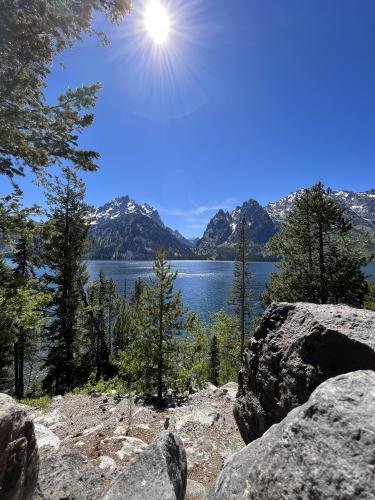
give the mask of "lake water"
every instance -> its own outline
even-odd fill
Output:
[[[178,276],[175,282],[175,290],[181,290],[185,307],[200,314],[202,318],[206,320],[210,312],[216,311],[225,306],[231,288],[233,276],[233,262],[221,261],[171,261],[172,270],[178,270]],[[111,277],[116,281],[119,292],[128,296],[132,290],[135,279],[139,277],[146,279],[152,275],[153,262],[145,261],[128,262],[124,261],[88,261],[87,265],[91,280],[96,280],[101,270],[107,277]],[[254,305],[256,310],[260,310],[259,296],[264,290],[269,278],[270,273],[275,270],[275,264],[271,262],[255,262],[250,265],[255,288]],[[366,269],[372,280],[375,281],[375,262]]]

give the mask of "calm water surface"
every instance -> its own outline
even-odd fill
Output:
[[[172,270],[178,270],[178,276],[175,282],[175,290],[181,290],[185,306],[201,315],[203,319],[207,319],[209,312],[215,311],[225,306],[231,288],[233,276],[233,262],[213,261],[171,261]],[[132,290],[135,279],[139,277],[146,279],[152,275],[153,262],[143,261],[130,262],[122,261],[88,261],[88,268],[91,280],[96,280],[101,271],[116,281],[119,292],[128,296]],[[255,262],[251,264],[255,290],[254,303],[256,309],[260,311],[259,296],[264,289],[270,274],[275,268],[275,264],[271,262]],[[368,266],[367,271],[373,281],[375,281],[375,263]]]

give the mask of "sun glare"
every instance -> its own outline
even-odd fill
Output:
[[[167,10],[165,6],[158,0],[151,0],[151,1],[146,8],[145,13],[145,18],[144,18],[146,29],[149,35],[155,43],[159,45],[163,44],[167,41],[170,30],[170,18]]]

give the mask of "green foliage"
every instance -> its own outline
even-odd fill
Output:
[[[239,326],[237,318],[228,314],[223,309],[211,314],[212,323],[210,326],[211,334],[211,338],[216,337],[219,348],[220,369],[219,376],[219,385],[224,384],[228,382],[237,380],[238,373],[240,366],[240,346],[238,341],[239,335]],[[211,348],[211,361],[210,365],[211,371],[216,364],[213,363],[213,350],[214,342],[212,339]],[[212,379],[214,371],[212,371]]]
[[[271,240],[270,247],[281,259],[278,265],[280,272],[272,273],[267,292],[262,296],[265,306],[274,301],[326,303],[344,303],[355,307],[362,306],[364,297],[367,291],[367,286],[362,267],[367,263],[362,246],[350,239],[352,224],[344,215],[344,209],[329,196],[330,190],[325,190],[323,184],[319,183],[309,189],[305,190],[296,202],[295,207],[289,214],[282,232]]]
[[[208,365],[209,351],[209,340],[206,327],[201,321],[198,315],[191,312],[187,322],[186,330],[182,339],[179,344],[180,351],[178,364],[179,368],[176,383],[179,392],[200,390],[208,379],[209,375]]]
[[[94,31],[92,27],[93,15],[97,12],[104,12],[111,21],[117,21],[130,10],[129,0],[78,0],[72,1],[48,0],[2,0],[0,4],[0,51],[1,55],[0,80],[0,173],[8,176],[11,180],[18,175],[23,175],[26,165],[34,172],[39,173],[54,163],[59,162],[87,170],[95,170],[98,153],[88,150],[81,150],[77,145],[77,135],[92,123],[94,115],[85,111],[94,106],[99,85],[83,86],[75,90],[69,90],[58,98],[56,103],[52,105],[46,102],[45,94],[46,80],[51,71],[53,61],[57,55],[81,40],[83,34],[91,35]],[[104,34],[99,34],[101,40],[105,41]]]
[[[0,174],[7,176],[14,187],[14,192],[0,200],[0,252],[12,256],[13,270],[6,265],[0,254],[0,388],[10,390],[13,381],[15,394],[22,398],[24,391],[24,364],[29,363],[29,380],[34,369],[41,369],[34,366],[47,317],[44,310],[49,297],[34,273],[34,266],[47,265],[49,270],[45,277],[52,296],[50,307],[49,343],[43,346],[48,350],[47,366],[49,370],[46,386],[55,390],[64,390],[75,376],[77,369],[74,359],[77,342],[77,319],[81,293],[84,283],[84,267],[81,263],[88,228],[87,211],[83,203],[84,187],[67,167],[95,171],[98,152],[80,149],[78,145],[78,135],[93,122],[92,112],[100,86],[96,84],[68,90],[53,104],[48,103],[45,95],[46,83],[55,57],[81,40],[82,36],[94,34],[92,24],[94,15],[101,12],[111,21],[119,21],[130,9],[129,0],[32,0],[1,0],[0,7]],[[51,208],[49,221],[44,225],[42,235],[33,218],[41,213],[37,206],[30,209],[21,208],[20,190],[16,184],[16,177],[24,174],[27,167],[46,183],[46,179],[42,174],[53,164],[64,165],[63,176],[67,184],[60,186],[61,178],[56,179],[55,185],[49,183],[47,201]],[[41,262],[39,243],[45,242],[44,251],[45,262]],[[107,41],[103,33],[96,33],[103,43]],[[10,372],[11,368],[15,369],[13,379]]]
[[[144,364],[143,360],[145,343],[145,338],[143,326],[143,321],[139,309],[126,303],[122,305],[115,327],[116,342],[118,347],[115,353],[116,364],[118,368],[119,374],[130,388],[137,392],[143,392],[147,385],[143,379],[143,374]]]
[[[90,394],[94,392],[97,392],[109,394],[116,390],[116,394],[122,396],[128,392],[128,387],[126,383],[120,378],[116,376],[109,380],[101,379],[97,380],[97,376],[94,371],[90,376],[86,384],[85,384],[80,388],[76,388],[71,391],[71,394],[75,395],[80,394]]]
[[[216,386],[220,385],[219,384],[220,366],[220,358],[219,347],[216,333],[214,333],[211,338],[210,344],[209,359],[208,373],[209,381]]]
[[[84,363],[87,373],[95,370],[98,380],[103,377],[107,377],[114,373],[110,363],[110,356],[119,349],[122,337],[119,331],[122,321],[125,321],[123,308],[126,307],[123,300],[118,296],[115,283],[113,279],[106,279],[104,273],[100,271],[99,279],[89,284],[86,292],[82,291],[84,300],[83,317],[82,319],[86,334],[86,353],[84,357]]]
[[[369,289],[368,293],[365,297],[364,302],[364,308],[373,311],[375,311],[375,284],[371,283],[369,283]]]
[[[31,398],[23,398],[19,400],[20,403],[28,406],[35,407],[42,409],[46,409],[49,405],[52,399],[48,396],[41,396],[43,397]]]
[[[251,302],[252,294],[252,289],[250,269],[249,244],[246,234],[247,221],[243,219],[240,227],[236,249],[236,259],[234,265],[234,273],[232,289],[229,303],[238,320],[240,332],[239,345],[240,343],[240,360],[242,360],[246,338],[250,333],[251,315],[253,307]]]
[[[178,273],[172,271],[165,258],[165,252],[161,249],[157,255],[153,269],[154,276],[150,279],[150,284],[145,287],[141,313],[143,331],[142,342],[143,352],[141,370],[146,392],[152,395],[156,389],[158,400],[162,399],[165,390],[175,377],[176,367],[174,362],[178,348],[177,338],[185,328],[186,322],[183,317],[185,312],[180,292],[174,293],[173,285]]]
[[[61,394],[75,386],[79,378],[79,365],[75,359],[75,341],[78,335],[78,323],[84,285],[86,277],[85,266],[82,261],[86,248],[90,209],[84,202],[85,192],[84,184],[78,178],[76,174],[67,168],[63,168],[63,175],[54,182],[48,184],[47,199],[50,208],[49,217],[43,228],[44,246],[43,252],[44,264],[48,269],[43,278],[49,287],[52,298],[49,310],[52,319],[48,327],[49,333],[48,337],[49,349],[46,361],[47,375],[45,379],[45,387],[50,393]]]
[[[43,311],[49,300],[49,295],[42,290],[38,281],[34,276],[34,266],[38,261],[35,255],[36,226],[31,217],[35,210],[20,209],[19,196],[0,205],[0,218],[5,239],[13,249],[13,265],[12,269],[1,260],[0,265],[0,346],[2,353],[0,364],[0,386],[4,389],[10,389],[11,377],[9,371],[13,366],[14,374],[14,394],[20,398],[24,396],[24,370],[25,360],[29,360],[36,351],[46,319]]]

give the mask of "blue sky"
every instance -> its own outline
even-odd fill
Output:
[[[81,137],[81,145],[101,152],[100,172],[85,175],[89,203],[98,205],[127,193],[138,202],[147,202],[157,207],[163,220],[187,236],[201,235],[207,222],[219,208],[230,209],[252,197],[263,204],[276,200],[292,191],[320,180],[335,189],[367,190],[375,186],[375,0],[165,0],[172,17],[172,32],[165,46],[157,50],[141,27],[144,2],[135,0],[133,13],[119,26],[104,25],[99,19],[98,27],[106,30],[112,43],[107,47],[98,47],[94,39],[86,40],[58,60],[66,65],[64,70],[57,65],[49,81],[48,95],[50,99],[72,86],[100,81],[103,86],[97,106],[95,124]],[[24,180],[25,203],[42,202],[41,191]]]

